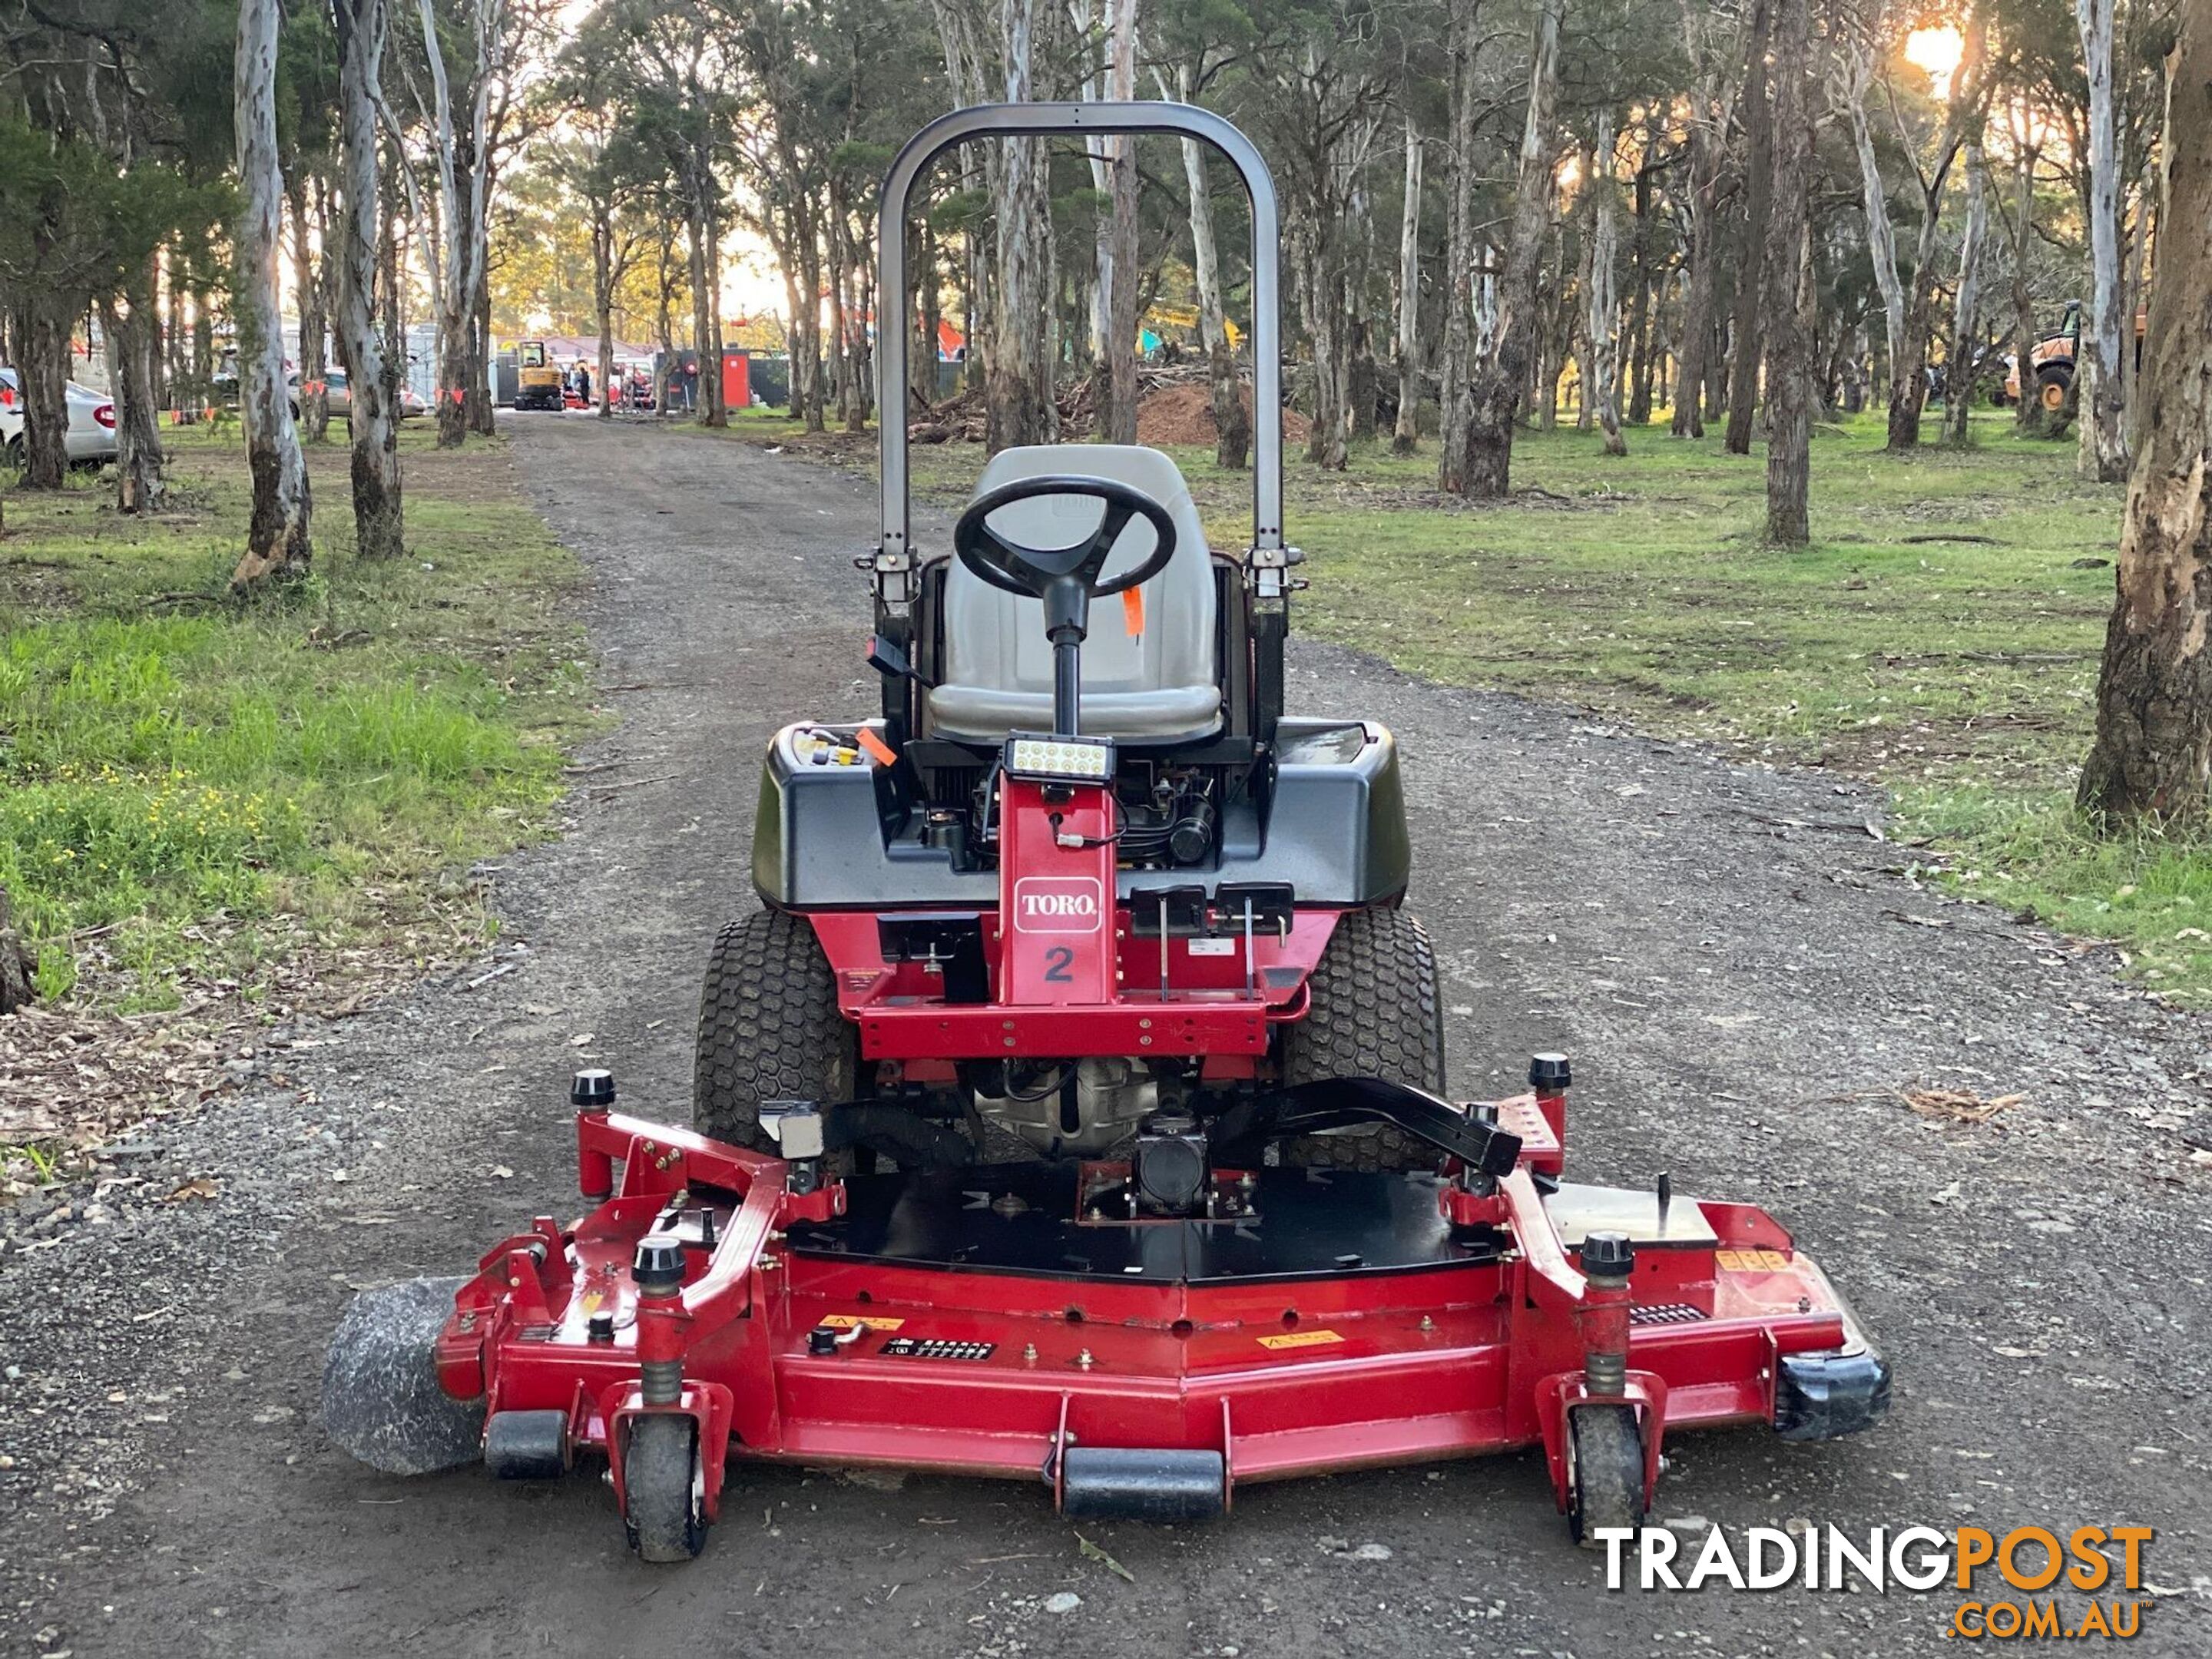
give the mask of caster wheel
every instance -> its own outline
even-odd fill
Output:
[[[644,1415],[631,1420],[623,1479],[627,1506],[624,1519],[631,1547],[647,1563],[679,1563],[699,1556],[706,1540],[703,1469],[696,1445],[696,1423],[690,1416],[673,1412]]]
[[[1598,1547],[1595,1532],[1601,1528],[1640,1528],[1645,1521],[1645,1457],[1635,1409],[1627,1406],[1597,1405],[1581,1407],[1569,1413],[1568,1437],[1570,1498],[1569,1522],[1574,1542],[1585,1548]]]

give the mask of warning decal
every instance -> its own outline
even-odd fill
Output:
[[[825,1316],[817,1322],[818,1326],[845,1330],[860,1328],[880,1332],[896,1332],[905,1322],[903,1318],[835,1314]]]
[[[1261,1346],[1270,1350],[1283,1350],[1340,1343],[1346,1339],[1335,1332],[1326,1328],[1263,1336],[1257,1339]]]

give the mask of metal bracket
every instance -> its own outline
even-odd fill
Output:
[[[1237,1103],[1216,1120],[1212,1137],[1217,1159],[1233,1165],[1249,1144],[1285,1135],[1372,1122],[1392,1123],[1462,1163],[1468,1170],[1498,1177],[1513,1170],[1522,1147],[1521,1138],[1484,1122],[1438,1097],[1413,1087],[1374,1078],[1324,1079],[1295,1085]]]

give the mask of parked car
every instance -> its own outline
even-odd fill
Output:
[[[349,419],[350,398],[347,372],[334,367],[325,372],[325,381],[328,411],[332,419]],[[402,385],[398,393],[399,412],[402,420],[421,416],[428,413],[427,401],[410,386]],[[299,398],[300,374],[295,371],[288,376],[292,414],[296,421],[301,413]]]
[[[70,381],[66,387],[69,423],[64,442],[69,460],[75,465],[96,465],[117,455],[116,418],[113,404],[106,395]],[[0,367],[0,449],[4,449],[8,465],[20,470],[26,463],[25,415],[20,383],[15,370]]]

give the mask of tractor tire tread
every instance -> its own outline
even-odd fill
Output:
[[[1446,1081],[1441,1001],[1433,948],[1426,932],[1410,913],[1396,908],[1357,910],[1344,915],[1309,981],[1309,1012],[1285,1030],[1281,1079],[1287,1085],[1347,1077],[1375,1077],[1443,1094]],[[1375,1171],[1433,1170],[1440,1160],[1436,1149],[1395,1125],[1291,1137],[1280,1143],[1281,1162],[1291,1166]]]
[[[765,908],[728,922],[720,931],[709,954],[702,992],[695,1079],[694,1122],[701,1133],[732,1145],[773,1153],[775,1145],[759,1125],[762,1101],[805,1098],[826,1105],[855,1097],[858,1066],[857,1030],[840,1011],[834,974],[811,927],[802,916]]]

